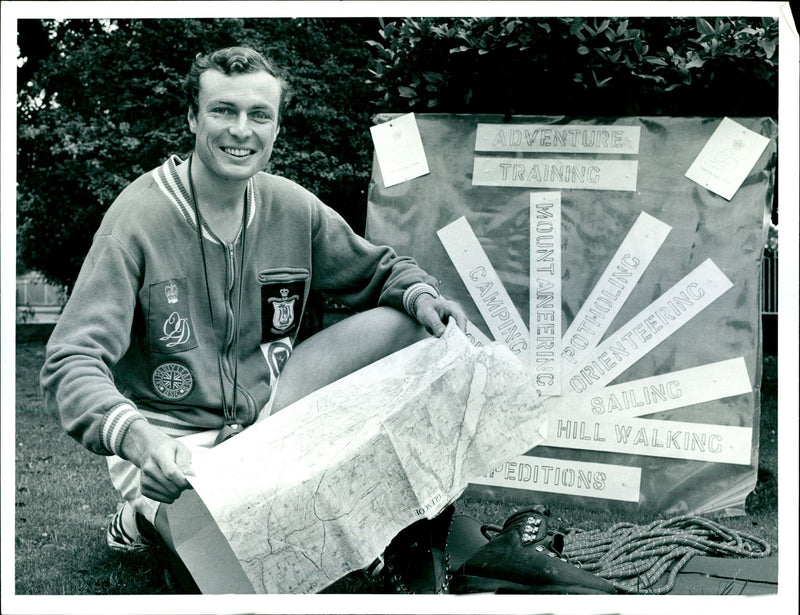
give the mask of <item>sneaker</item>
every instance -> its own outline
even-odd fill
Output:
[[[106,532],[106,542],[108,547],[114,551],[128,553],[138,552],[150,550],[155,547],[155,542],[140,532],[139,525],[136,520],[137,515],[132,517],[133,521],[133,528],[126,528],[125,519],[125,509],[127,504],[121,503],[114,514],[109,515]]]

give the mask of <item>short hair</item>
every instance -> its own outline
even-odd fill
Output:
[[[235,46],[216,50],[208,54],[198,53],[182,85],[188,107],[192,109],[195,114],[199,112],[199,101],[200,75],[207,70],[217,70],[226,75],[250,73],[264,71],[276,78],[280,87],[280,97],[278,113],[279,124],[290,96],[289,87],[283,72],[259,52],[249,47]]]

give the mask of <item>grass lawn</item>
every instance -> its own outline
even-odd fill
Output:
[[[38,372],[44,357],[44,343],[34,341],[17,344],[16,371],[16,556],[15,587],[17,595],[180,594],[182,590],[161,553],[122,555],[111,552],[105,545],[106,516],[115,510],[117,497],[107,476],[104,459],[91,454],[63,433],[55,416],[45,411],[38,389]],[[759,482],[747,500],[747,516],[719,520],[726,527],[767,540],[776,552],[778,540],[777,513],[777,361],[775,356],[764,356],[760,435]],[[620,515],[551,506],[552,514],[586,529],[604,528],[623,520],[644,525],[653,520],[652,515],[621,519]],[[457,512],[469,514],[485,523],[500,523],[519,505],[509,501],[478,501],[463,498],[456,503]],[[342,592],[356,591],[367,593],[377,589],[368,585],[344,582],[335,588]]]

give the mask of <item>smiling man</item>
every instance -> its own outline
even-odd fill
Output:
[[[49,341],[41,378],[48,405],[57,407],[66,431],[91,451],[107,457],[110,476],[123,501],[107,528],[107,543],[121,552],[148,548],[147,531],[153,528],[170,544],[161,504],[171,503],[187,488],[193,447],[214,445],[314,390],[431,334],[441,335],[450,316],[464,329],[467,321],[459,305],[438,295],[435,279],[387,246],[374,246],[353,232],[339,215],[296,183],[264,172],[279,130],[287,83],[266,59],[252,49],[235,46],[197,57],[183,86],[187,96],[189,130],[196,136],[194,151],[185,161],[175,156],[131,183],[110,206],[96,234],[70,298]],[[360,312],[293,347],[308,295],[313,288]]]

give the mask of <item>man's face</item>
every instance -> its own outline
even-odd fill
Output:
[[[265,71],[228,75],[216,70],[207,70],[200,75],[199,83],[198,112],[189,111],[188,119],[191,132],[196,135],[195,153],[205,171],[217,179],[223,181],[247,180],[259,171],[264,169],[271,155],[273,144],[278,132],[278,115],[281,91],[279,81]]]

